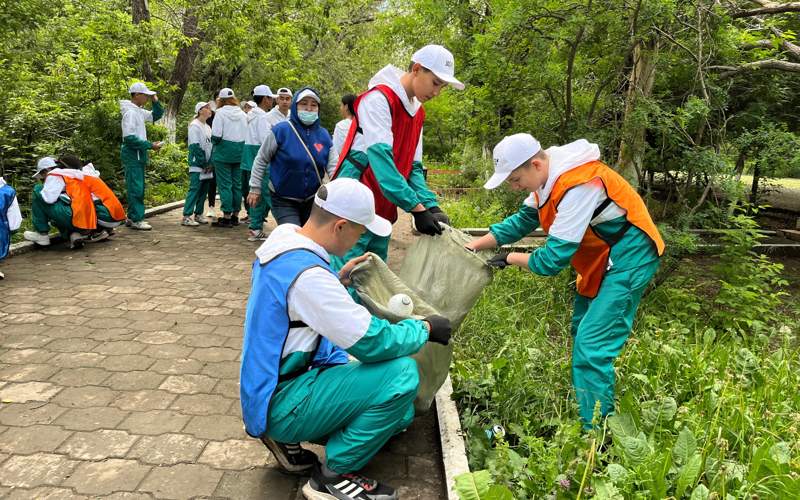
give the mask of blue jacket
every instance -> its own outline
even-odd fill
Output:
[[[10,246],[10,227],[7,214],[10,207],[11,207],[16,195],[15,190],[7,184],[0,187],[0,260],[4,259],[8,254]]]
[[[297,98],[304,89],[316,90],[306,87],[296,92],[291,105],[289,120],[273,126],[272,131],[277,143],[277,150],[270,162],[269,175],[275,194],[281,197],[305,200],[314,195],[320,186],[319,180],[325,175],[330,151],[333,145],[329,132],[321,126],[319,120],[308,126],[304,125],[298,118],[297,107]],[[314,164],[292,128],[292,124],[315,159]]]
[[[291,328],[308,328],[304,325],[289,321],[287,296],[296,279],[305,271],[314,267],[321,267],[333,273],[328,263],[310,250],[300,248],[282,253],[262,264],[257,259],[253,266],[252,288],[246,311],[240,373],[240,398],[246,431],[250,436],[258,437],[264,434],[268,427],[269,403],[279,383],[299,375],[313,367],[327,366],[348,363],[347,353],[333,344],[326,338],[319,336],[315,349],[310,352],[297,352],[282,359],[283,350]]]

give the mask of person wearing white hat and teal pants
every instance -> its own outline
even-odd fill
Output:
[[[212,112],[208,102],[198,102],[195,106],[195,116],[188,126],[188,158],[190,183],[184,204],[182,226],[196,226],[209,223],[202,215],[209,186],[213,173],[210,161],[212,149],[211,140],[211,127],[206,123]]]
[[[147,140],[146,121],[151,123],[160,119],[164,111],[162,106],[158,99],[156,92],[152,91],[142,82],[136,82],[129,88],[130,100],[120,100],[122,133],[121,160],[125,173],[128,207],[127,211],[128,217],[127,225],[137,230],[149,230],[153,228],[144,219],[144,211],[145,171],[148,161],[148,150],[158,151],[161,147],[161,142],[151,142]],[[152,100],[152,111],[141,108],[148,100]]]
[[[354,104],[355,115],[342,150],[334,178],[355,178],[367,185],[375,195],[378,214],[394,223],[397,219],[397,207],[412,214],[417,231],[432,236],[443,232],[439,222],[450,222],[439,207],[435,194],[430,191],[423,176],[422,153],[422,132],[425,116],[424,103],[437,96],[448,84],[460,90],[465,87],[454,75],[454,58],[446,48],[438,45],[427,45],[414,53],[408,71],[404,72],[395,66],[389,65],[380,70],[369,82],[369,90],[358,97]],[[384,260],[388,258],[389,236],[380,236],[367,232],[348,254],[341,259],[335,259],[335,265],[340,266],[352,256],[372,251]]]
[[[17,231],[21,225],[22,219],[15,190],[5,182],[4,178],[0,176],[0,262],[8,256],[10,248],[11,238],[11,233]],[[0,271],[0,279],[4,279],[5,275]]]
[[[211,160],[214,166],[214,170],[223,213],[223,218],[217,220],[212,225],[216,227],[230,227],[239,225],[238,214],[241,208],[241,180],[240,167],[245,140],[247,133],[247,116],[238,105],[238,101],[232,89],[224,87],[219,93],[217,100],[217,108],[212,127],[212,155]]]
[[[253,97],[256,105],[248,116],[248,131],[241,160],[241,187],[243,198],[247,198],[252,167],[255,158],[267,134],[271,128],[268,115],[273,106],[274,98],[278,96],[272,92],[268,85],[257,85],[253,90]],[[245,199],[245,204],[248,214],[249,229],[248,240],[253,241],[263,240],[266,236],[263,230],[263,222],[270,208],[269,194],[265,194],[256,205],[251,206]],[[268,193],[268,190],[262,189],[262,193]]]
[[[517,241],[541,225],[547,235],[546,243],[530,254],[501,252],[490,260],[489,264],[498,268],[514,265],[543,276],[553,276],[571,264],[578,274],[571,330],[573,340],[572,375],[582,423],[586,431],[601,423],[594,420],[596,404],[602,418],[614,412],[614,362],[629,336],[641,297],[658,268],[664,249],[664,243],[642,199],[624,178],[600,161],[599,147],[583,139],[565,145],[542,149],[538,141],[528,134],[516,134],[505,138],[493,149],[494,173],[484,187],[493,190],[505,181],[511,189],[530,193],[517,213],[490,227],[487,234],[470,242],[466,247],[473,250],[485,250]]]
[[[358,474],[391,437],[411,425],[419,380],[416,362],[411,358],[427,341],[448,345],[451,333],[450,322],[442,316],[404,320],[394,324],[372,315],[353,300],[346,290],[350,271],[367,256],[349,261],[337,274],[330,265],[332,255],[343,256],[367,229],[376,235],[389,236],[392,224],[376,214],[371,190],[353,179],[337,179],[321,187],[313,198],[312,214],[305,225],[284,224],[275,229],[256,252],[246,313],[240,372],[240,398],[246,433],[263,441],[285,472],[312,475],[302,492],[309,499],[396,500],[395,489]],[[325,463],[320,465],[315,454],[300,447],[299,442],[327,440]],[[359,361],[349,362],[348,354]]]

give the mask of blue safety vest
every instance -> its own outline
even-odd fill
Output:
[[[15,190],[7,184],[0,188],[0,261],[8,255],[10,246],[10,227],[7,214],[16,196]]]
[[[348,363],[347,354],[322,336],[318,336],[315,350],[309,354],[307,365],[288,373],[281,371],[282,353],[291,329],[308,327],[300,321],[289,321],[287,296],[296,280],[304,271],[317,267],[324,269],[336,275],[327,262],[311,250],[301,248],[287,251],[262,264],[257,259],[253,265],[252,285],[246,313],[240,372],[240,397],[246,432],[253,437],[259,437],[267,431],[269,403],[279,383],[304,373],[311,368]]]

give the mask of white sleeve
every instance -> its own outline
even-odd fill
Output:
[[[10,230],[14,231],[20,228],[22,220],[21,212],[19,206],[18,201],[16,195],[7,211],[7,218]]]
[[[334,130],[333,139],[333,147],[336,151],[337,155],[340,154],[344,145],[349,128],[347,125],[347,120],[342,120],[337,123]]]
[[[41,196],[46,203],[51,204],[55,203],[65,188],[65,181],[60,176],[54,175],[48,175],[45,179],[43,188],[41,192]]]
[[[327,338],[341,348],[348,349],[365,335],[373,318],[367,309],[355,302],[337,278],[327,270],[316,267],[304,272],[299,276],[290,290],[287,298],[289,317],[301,320],[317,333]]]
[[[257,119],[255,124],[256,130],[256,137],[258,141],[259,145],[263,144],[265,139],[267,135],[271,130],[271,126],[269,121],[266,116]]]
[[[420,135],[418,143],[415,152],[413,160],[415,162],[421,162],[422,160],[423,146],[423,136],[424,128],[420,133]]]
[[[202,145],[204,137],[203,131],[198,127],[190,124],[188,128],[188,134],[187,143],[188,145],[195,144],[200,144]]]
[[[552,236],[568,242],[581,242],[595,210],[607,198],[601,179],[595,179],[583,184],[579,185],[569,190],[562,198],[559,204],[556,216],[548,233]]]
[[[147,122],[153,123],[154,119],[153,121],[152,111],[143,108],[139,108],[139,111],[142,113],[144,121]]]
[[[133,135],[137,135],[137,126],[136,128],[137,117],[132,110],[128,110],[123,114],[122,119],[122,135],[123,139],[128,136]]]
[[[359,124],[362,130],[364,143],[363,146],[365,152],[370,147],[376,144],[386,144],[393,147],[392,121],[390,108],[386,97],[378,91],[373,91],[363,97],[359,105],[358,114]]]
[[[219,112],[215,117],[212,124],[212,137],[223,137],[223,124],[224,118]]]
[[[329,150],[328,160],[326,168],[329,178],[333,176],[335,169],[338,164],[339,156],[339,152],[334,145]]]

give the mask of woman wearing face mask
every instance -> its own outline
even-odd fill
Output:
[[[289,223],[301,226],[308,220],[316,191],[320,186],[326,173],[331,174],[338,161],[338,154],[333,146],[329,132],[320,125],[319,118],[320,97],[314,89],[306,87],[296,93],[292,101],[289,120],[276,125],[268,132],[253,164],[247,201],[253,207],[260,201],[262,179],[267,180],[272,200],[272,213],[279,224]]]

